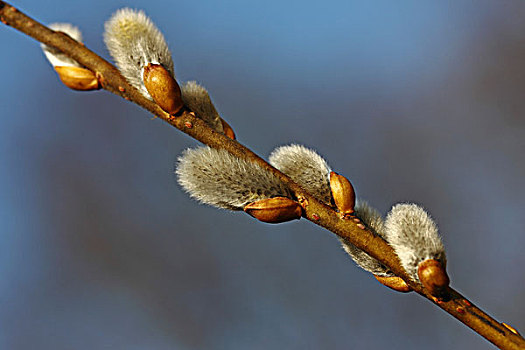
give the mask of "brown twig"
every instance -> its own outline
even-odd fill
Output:
[[[144,97],[140,92],[130,85],[114,66],[81,44],[61,33],[53,31],[25,15],[4,1],[0,1],[0,21],[32,37],[40,42],[60,50],[95,73],[102,87],[144,108],[153,114],[181,131],[211,147],[224,149],[236,156],[257,163],[287,184],[303,207],[306,218],[314,223],[323,227],[350,242],[387,266],[398,276],[402,278],[414,291],[428,299],[501,349],[525,349],[525,339],[491,317],[450,287],[447,300],[436,300],[419,284],[412,280],[401,266],[397,257],[390,246],[382,239],[374,234],[367,228],[361,229],[354,220],[342,219],[334,209],[320,202],[284,174],[273,167],[246,147],[220,133],[216,132],[189,110],[183,110],[178,116],[171,116],[163,111],[158,105]]]

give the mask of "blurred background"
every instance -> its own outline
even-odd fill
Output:
[[[418,295],[400,295],[380,285],[346,256],[334,235],[304,220],[278,225],[263,224],[244,214],[218,210],[196,203],[177,186],[173,172],[175,160],[182,150],[198,143],[132,104],[104,91],[77,93],[62,86],[35,41],[2,24],[1,86],[0,171],[0,349],[493,349],[492,345]],[[351,178],[358,194],[385,214],[394,202],[414,201],[426,207],[438,222],[447,250],[452,285],[499,320],[525,331],[524,234],[525,180],[525,3],[521,1],[254,1],[38,1],[20,0],[13,5],[45,24],[65,20],[81,27],[86,45],[108,59],[102,39],[104,21],[119,7],[143,8],[165,34],[174,55],[179,80],[196,80],[207,87],[219,111],[235,130],[239,140],[265,158],[276,146],[296,142],[318,150],[335,170]]]

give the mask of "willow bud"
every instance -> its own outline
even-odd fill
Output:
[[[180,185],[194,198],[204,203],[229,210],[241,210],[251,203],[270,198],[279,197],[285,197],[292,198],[292,194],[287,185],[274,175],[255,163],[232,155],[223,149],[215,149],[208,147],[201,147],[186,150],[178,161],[176,171]]]
[[[180,90],[174,88],[175,84],[167,78],[165,72],[155,72],[155,76],[161,81],[160,86],[154,85],[147,89],[145,81],[145,68],[149,65],[160,65],[171,74],[171,79],[175,80],[173,60],[165,39],[163,35],[151,20],[143,11],[139,11],[128,8],[124,8],[115,12],[105,24],[104,41],[119,70],[129,83],[140,91],[143,96],[155,102],[170,114],[173,109],[177,109],[177,102],[180,98]],[[155,100],[150,94],[150,88],[158,94]]]
[[[231,139],[234,140],[236,139],[235,133],[234,132],[230,125],[223,119],[221,117],[221,121],[223,129],[224,134]]]
[[[446,256],[444,247],[438,232],[438,228],[436,224],[429,214],[421,207],[415,204],[407,203],[393,206],[386,219],[384,229],[384,237],[388,244],[391,245],[398,257],[403,267],[412,279],[421,283],[429,292],[433,296],[437,298],[441,298],[445,297],[448,290],[449,279],[445,271],[446,263]]]
[[[57,49],[44,44],[41,44],[44,54],[55,70],[63,84],[72,89],[83,91],[99,89],[101,87],[95,73],[84,67],[76,61],[61,51]],[[62,33],[70,37],[80,43],[82,43],[82,35],[79,29],[71,24],[67,23],[54,23],[49,25],[49,28]]]
[[[341,214],[344,216],[350,215],[354,213],[355,199],[355,192],[352,185],[349,180],[345,177],[334,172],[330,172],[330,185],[332,193],[332,196],[337,207]]]
[[[274,197],[265,199],[255,202],[249,204],[244,207],[245,212],[259,220],[268,223],[280,223],[297,219],[300,219],[302,215],[302,208],[299,203],[291,199],[284,197]]]
[[[176,114],[182,108],[183,104],[181,97],[181,91],[179,86],[169,71],[161,65],[151,63],[144,67],[143,78],[144,84],[148,92],[155,102],[165,111],[171,115]]]
[[[419,264],[417,271],[418,276],[421,283],[429,292],[432,296],[436,297],[440,297],[446,294],[450,281],[445,269],[441,263],[437,260],[433,259],[427,259]]]
[[[380,276],[374,275],[375,278],[382,284],[390,288],[399,292],[406,293],[411,291],[411,289],[406,283],[404,280],[397,276]]]
[[[95,74],[91,71],[85,68],[72,66],[55,66],[54,68],[63,84],[72,89],[77,90],[86,91],[91,90],[95,90],[100,88],[99,82]]]

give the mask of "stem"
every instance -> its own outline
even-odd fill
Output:
[[[383,239],[373,234],[368,228],[360,229],[353,220],[342,219],[334,209],[320,202],[284,174],[276,169],[245,146],[212,129],[192,112],[186,109],[176,116],[168,115],[155,103],[145,98],[138,90],[131,86],[114,66],[84,46],[63,33],[53,31],[25,15],[4,1],[0,1],[0,21],[32,37],[40,42],[60,50],[95,73],[103,88],[128,100],[142,107],[164,121],[190,136],[211,147],[224,149],[236,156],[256,163],[282,180],[292,191],[304,208],[306,219],[347,240],[373,257],[377,259],[405,281],[414,291],[426,298],[501,349],[525,349],[525,340],[494,319],[450,287],[447,300],[436,300],[422,286],[411,279],[403,268],[391,247]]]

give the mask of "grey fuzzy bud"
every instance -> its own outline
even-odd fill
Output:
[[[234,156],[222,149],[218,150],[208,147],[201,147],[194,149],[188,149],[179,157],[176,170],[179,184],[194,198],[203,203],[221,208],[233,210],[242,210],[247,204],[264,199],[275,197],[283,197],[292,198],[291,192],[280,180],[271,173],[254,163]]]
[[[329,179],[329,174],[331,170],[325,160],[316,152],[301,145],[293,144],[292,145],[282,146],[275,149],[269,156],[269,163],[276,168],[285,174],[319,200],[329,205],[331,201],[331,193]]]
[[[143,11],[134,10],[129,8],[123,8],[114,13],[110,19],[105,23],[104,41],[119,70],[129,83],[140,91],[147,98],[152,99],[145,86],[143,80],[143,68],[149,64],[160,64],[174,77],[174,66],[170,51],[163,35]]]
[[[215,130],[222,133],[223,132],[223,128],[220,116],[212,102],[207,90],[201,85],[200,85],[195,81],[189,81],[181,86],[182,99],[185,105],[191,110],[196,113],[197,116],[206,122]]]
[[[79,63],[63,53],[59,50],[41,43],[41,47],[46,57],[49,61],[53,67],[59,66],[68,67],[82,67]],[[82,35],[80,30],[75,26],[69,23],[53,23],[49,25],[49,28],[53,30],[62,32],[68,35],[75,40],[81,43],[82,41]]]
[[[365,270],[377,276],[394,276],[394,274],[385,266],[376,259],[372,257],[365,252],[358,248],[348,241],[340,238],[343,248],[357,264],[359,266]],[[358,200],[355,207],[355,215],[360,218],[363,223],[379,236],[383,238],[384,226],[384,222],[382,217],[376,209],[368,205],[367,201]]]
[[[439,261],[446,268],[446,259],[444,246],[439,235],[437,226],[428,213],[421,207],[415,204],[396,204],[391,210],[387,216],[385,223],[385,239],[392,247],[398,256],[403,267],[414,280],[419,281],[417,273],[418,265],[422,262],[428,259],[434,259]]]

